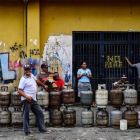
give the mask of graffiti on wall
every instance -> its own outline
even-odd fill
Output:
[[[37,59],[28,58],[26,63],[31,65],[32,67],[32,74],[36,76],[38,74],[39,70],[40,61],[41,60]],[[24,61],[24,63],[25,63],[25,62]]]
[[[107,61],[105,63],[105,68],[121,68],[122,66],[122,62],[120,56],[107,56]]]
[[[67,82],[71,82],[72,72],[72,36],[68,35],[62,35],[58,36],[50,36],[48,40],[45,44],[43,56],[43,62],[48,63],[49,67],[50,65],[49,70],[51,72],[59,72],[60,77],[64,79],[66,83]]]
[[[17,71],[19,68],[23,68],[24,65],[27,64],[27,63],[32,65],[32,74],[36,75],[35,76],[37,75],[39,71],[39,67],[40,61],[39,59],[31,59],[33,58],[24,59],[21,63],[20,57],[19,59],[12,62],[12,60],[9,60],[9,53],[7,52],[3,52],[5,53],[0,53],[0,80],[3,84],[12,83],[17,79]]]
[[[38,49],[30,49],[30,57],[32,57],[32,55],[40,55],[40,50]]]
[[[11,47],[10,48],[10,49],[12,52],[17,51],[20,47],[21,49],[21,45],[17,45],[17,43],[16,43]]]
[[[20,53],[20,58],[25,58],[23,59],[27,58],[27,54],[25,53],[26,52],[22,50]]]
[[[2,83],[6,83],[9,82],[7,83],[13,82],[14,79],[15,81],[16,77],[16,71],[14,70],[10,70],[9,67],[9,53],[0,53],[0,57],[1,71],[2,75],[1,73],[2,77],[1,78]]]
[[[39,56],[38,59],[34,59],[29,57],[28,59],[25,50],[26,50],[25,46],[23,46],[17,43],[15,43],[12,45],[8,47],[6,43],[2,41],[0,41],[0,84],[6,84],[15,82],[18,83],[18,81],[21,77],[23,73],[23,66],[28,63],[32,65],[32,72],[35,76],[39,73],[40,69],[39,70],[40,62]],[[35,39],[31,39],[30,42],[31,42],[30,44],[31,48],[33,48],[35,49],[29,50],[31,56],[36,55],[40,55],[40,50],[35,48],[38,45],[37,44],[37,40]]]

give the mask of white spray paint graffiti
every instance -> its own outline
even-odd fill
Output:
[[[72,36],[68,35],[61,35],[59,36],[50,36],[48,40],[45,44],[43,56],[43,62],[47,62],[50,67],[49,68],[50,71],[53,72],[58,71],[60,75],[60,77],[64,79],[66,83],[67,82],[71,82],[72,78],[71,79],[72,75]]]
[[[37,45],[37,39],[30,39],[30,42],[33,42],[34,45]]]

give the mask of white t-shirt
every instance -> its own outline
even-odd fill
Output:
[[[31,73],[31,77],[29,77],[25,75],[24,74],[20,80],[20,82],[18,88],[18,89],[22,90],[26,95],[31,96],[34,101],[36,101],[37,86],[36,81],[37,80],[36,77],[32,74]],[[26,99],[26,98],[22,96],[21,99],[22,101]]]

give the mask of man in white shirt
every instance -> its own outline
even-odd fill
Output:
[[[29,135],[31,132],[29,130],[29,110],[31,109],[32,113],[33,112],[36,117],[38,127],[40,132],[47,132],[45,127],[44,120],[44,116],[40,106],[38,104],[36,98],[37,88],[37,84],[42,86],[47,90],[48,90],[48,86],[43,84],[43,83],[36,79],[36,78],[31,72],[31,66],[27,64],[27,65],[24,66],[24,74],[20,80],[20,82],[18,88],[18,92],[21,96],[21,100],[23,101],[23,126],[25,135]]]

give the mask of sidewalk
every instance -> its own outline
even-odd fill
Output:
[[[140,128],[138,127],[135,129],[129,129],[126,131],[120,131],[122,130],[112,128],[110,125],[106,128],[102,128],[102,129],[97,127],[95,123],[94,126],[95,127],[85,128],[81,127],[81,115],[82,107],[74,107],[74,108],[76,111],[76,119],[77,117],[76,127],[71,128],[67,128],[63,127],[59,128],[50,127],[47,129],[52,131],[50,132],[52,133],[46,134],[39,133],[37,128],[31,128],[32,134],[34,135],[33,137],[29,137],[25,136],[22,130],[22,128],[17,129],[12,127],[0,127],[0,140],[139,140],[140,138]],[[113,106],[108,106],[107,109],[108,113],[109,112],[114,109],[111,107]],[[94,117],[96,114],[97,108],[92,108],[92,109],[94,112]],[[122,111],[126,110],[125,106],[124,105],[121,109]],[[136,107],[136,111],[137,111],[139,107],[140,106]],[[95,117],[94,118],[95,120]]]

